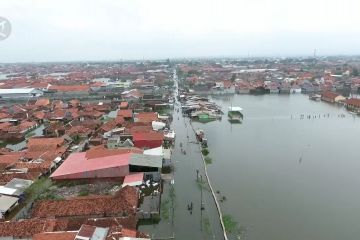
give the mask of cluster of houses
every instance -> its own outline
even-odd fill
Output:
[[[177,67],[180,78],[184,87],[197,94],[210,94],[214,95],[223,94],[283,94],[304,93],[308,94],[317,93],[328,91],[338,92],[347,97],[350,93],[355,94],[359,93],[360,81],[360,77],[356,75],[359,65],[353,65],[351,61],[342,61],[323,59],[310,60],[298,59],[281,60],[277,59],[271,60],[246,61],[224,60],[216,62],[210,60],[185,63],[179,63]]]
[[[32,98],[37,98],[42,96],[65,100],[69,100],[75,96],[79,99],[98,99],[104,97],[114,97],[121,98],[120,93],[136,88],[145,94],[151,94],[156,93],[161,95],[166,94],[172,83],[169,80],[169,66],[161,62],[156,64],[148,62],[138,63],[131,62],[125,63],[91,64],[72,63],[61,65],[53,64],[37,64],[23,65],[19,64],[0,66],[0,74],[6,78],[0,81],[0,101],[4,102],[8,101],[25,100]]]
[[[347,98],[335,92],[327,91],[328,92],[324,92],[317,96],[321,99],[321,100],[330,103],[334,103],[344,105],[348,111],[349,111],[356,114],[360,114],[360,99],[358,98]]]
[[[175,139],[175,132],[169,128],[173,116],[163,113],[171,109],[172,105],[165,93],[161,95],[148,90],[153,88],[154,78],[147,88],[134,88],[121,91],[114,100],[83,101],[78,98],[55,100],[38,90],[10,91],[3,87],[0,91],[1,98],[27,98],[24,102],[3,106],[0,110],[0,139],[4,144],[0,151],[0,238],[13,239],[100,239],[151,239],[148,235],[137,230],[138,220],[159,218],[162,187],[162,173],[171,169],[171,147]],[[118,186],[108,195],[88,195],[55,199],[43,197],[35,198],[28,192],[41,179],[47,179],[53,188],[59,185],[112,183]],[[82,90],[75,85],[63,87],[55,87],[57,91]],[[131,81],[132,86],[136,85],[145,87],[145,81]],[[11,149],[12,143],[23,143],[19,149]],[[30,133],[42,129],[35,136]],[[51,86],[46,89],[55,89]],[[14,82],[20,84],[20,80]]]
[[[136,230],[137,220],[159,217],[162,186],[161,175],[163,169],[171,167],[171,146],[175,139],[175,132],[170,130],[171,115],[161,115],[154,111],[156,104],[139,98],[135,102],[133,95],[138,96],[138,91],[129,91],[122,101],[112,102],[83,103],[75,98],[67,102],[42,98],[13,106],[17,111],[12,111],[13,107],[2,109],[2,131],[21,126],[26,121],[44,126],[42,136],[33,136],[25,139],[25,147],[17,151],[6,148],[0,149],[0,218],[5,220],[21,205],[27,201],[26,190],[41,177],[49,178],[53,183],[102,182],[113,182],[121,185],[114,195],[78,197],[60,200],[43,200],[35,201],[26,220],[0,223],[0,237],[44,239],[59,239],[64,236],[70,237],[64,239],[82,239],[83,229],[90,229],[95,237],[100,230],[103,239],[123,239],[122,237],[144,238],[149,239],[147,235]],[[48,231],[34,226],[40,224],[45,225],[54,224]],[[131,97],[132,101],[125,101]]]

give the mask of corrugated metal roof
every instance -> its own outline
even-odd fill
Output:
[[[0,211],[4,213],[5,212],[9,210],[12,206],[18,202],[18,198],[14,197],[7,196],[1,195],[0,198]]]
[[[141,166],[152,167],[161,168],[162,166],[162,157],[160,156],[156,156],[137,154],[132,154],[130,158],[129,164],[132,165]]]
[[[163,156],[164,155],[163,148],[161,147],[156,147],[158,148],[153,148],[145,150],[144,150],[143,154],[144,152],[144,155],[161,156]]]
[[[40,93],[42,91],[37,90],[34,88],[15,88],[11,89],[0,89],[0,94],[26,94],[34,92],[36,92]]]
[[[128,185],[131,186],[141,185],[143,181],[144,177],[144,173],[140,172],[142,173],[136,173],[125,176],[123,183],[123,187]]]
[[[89,159],[86,158],[86,152],[81,152],[79,153],[74,153],[69,156],[51,176],[51,178],[61,178],[67,175],[82,173],[87,174],[87,172],[90,178],[92,176],[91,172],[103,169],[107,169],[126,166],[129,164],[129,160],[131,153],[120,154],[111,156],[101,157]]]

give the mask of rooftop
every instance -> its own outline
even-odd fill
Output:
[[[117,193],[115,197],[111,196],[98,196],[78,197],[73,199],[61,200],[45,200],[36,202],[32,212],[32,217],[46,218],[51,217],[64,217],[87,216],[108,216],[121,215],[126,212],[128,214],[133,215],[138,205],[138,192],[134,187],[126,186]]]

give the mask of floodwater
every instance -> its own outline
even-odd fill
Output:
[[[247,240],[261,240],[265,239],[280,240],[323,240],[358,239],[360,235],[360,160],[359,156],[360,118],[346,112],[342,107],[321,102],[310,101],[306,95],[266,95],[262,96],[240,95],[222,99],[214,99],[222,108],[225,113],[222,120],[204,124],[194,122],[194,126],[204,129],[209,143],[209,149],[213,162],[208,168],[213,187],[220,190],[228,199],[221,204],[223,212],[232,216],[245,230]],[[230,124],[227,120],[227,110],[230,105],[243,107],[244,119],[243,124]],[[300,119],[301,114],[305,114],[304,119]]]
[[[165,201],[172,200],[169,196],[169,190],[171,185],[170,181],[164,181],[164,193],[162,194],[161,215],[161,221],[159,224],[147,225],[140,225],[139,230],[150,233],[154,239],[166,239],[173,236],[177,239],[187,239],[206,240],[211,239],[215,240],[223,238],[221,226],[215,204],[208,186],[205,182],[205,178],[204,165],[201,156],[199,146],[196,141],[196,138],[188,118],[183,117],[181,111],[178,111],[180,104],[176,101],[171,127],[176,133],[176,140],[175,145],[172,150],[172,155],[171,160],[174,166],[173,179],[174,195],[173,200],[173,209],[171,204],[165,205]],[[165,208],[169,208],[169,217],[164,217]],[[197,180],[197,176],[199,180],[203,178],[204,183],[202,186]],[[193,205],[192,211],[188,211],[188,205]],[[201,210],[201,202],[202,202],[205,209]]]

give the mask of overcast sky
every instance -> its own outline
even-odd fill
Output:
[[[0,62],[31,61],[105,60],[173,58],[184,57],[239,56],[273,56],[312,55],[316,47],[318,55],[329,55],[342,54],[353,55],[360,54],[360,0],[204,0],[68,0],[0,0],[0,16],[6,17],[12,23],[12,32],[9,38],[0,42]]]

